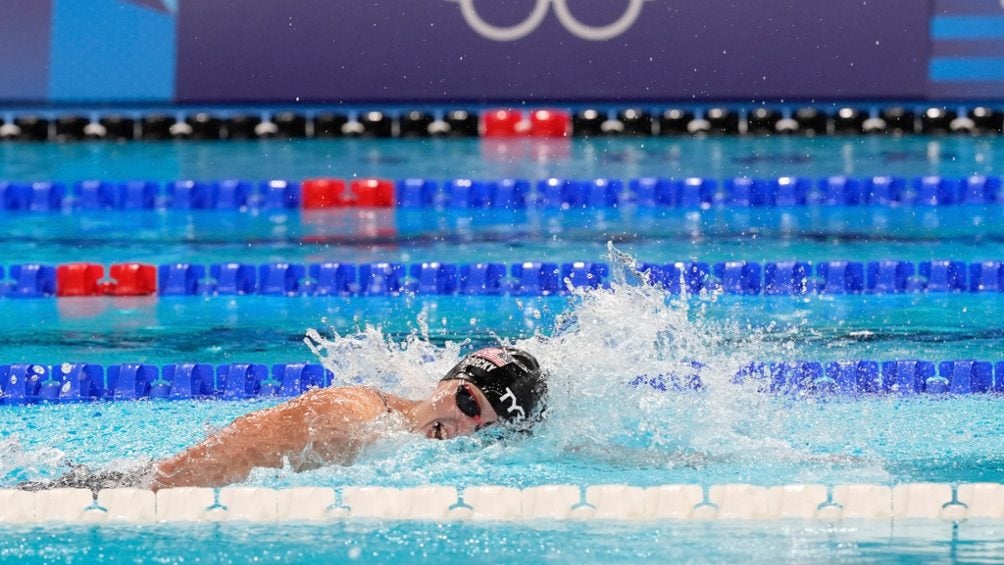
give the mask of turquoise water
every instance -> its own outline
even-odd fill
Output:
[[[366,328],[366,324],[379,325],[387,336],[401,340],[419,330],[420,315],[432,318],[427,337],[433,344],[470,339],[479,345],[493,342],[493,333],[510,338],[529,338],[537,331],[550,332],[555,326],[557,317],[572,306],[565,297],[391,297],[343,298],[245,296],[237,297],[105,298],[53,300],[31,299],[4,301],[0,329],[5,363],[95,362],[102,364],[145,362],[159,365],[194,361],[220,364],[236,362],[273,363],[303,361],[313,357],[302,342],[307,327],[327,333],[331,327],[343,334]],[[1004,347],[1004,333],[998,320],[1004,319],[1004,300],[993,294],[908,294],[903,295],[719,297],[707,314],[709,319],[756,326],[769,341],[786,342],[793,331],[798,332],[798,348],[783,357],[811,360],[892,359],[917,358],[932,360],[963,359],[999,360]]]
[[[119,261],[214,263],[232,261],[259,263],[282,260],[305,262],[336,261],[349,262],[390,261],[417,262],[433,260],[515,262],[546,257],[552,261],[599,260],[605,255],[608,240],[642,260],[660,262],[698,258],[705,261],[736,260],[765,261],[793,260],[869,260],[898,259],[914,261],[949,258],[965,261],[999,259],[1004,235],[1004,207],[990,205],[929,208],[847,207],[779,209],[716,209],[706,210],[626,209],[562,211],[534,210],[519,212],[476,210],[462,212],[426,210],[377,211],[361,217],[354,211],[318,211],[300,214],[259,215],[217,211],[184,212],[176,211],[74,213],[0,213],[6,224],[0,247],[5,264],[30,261],[54,263],[81,260],[108,263]]]
[[[654,291],[627,286],[583,296],[538,298],[498,297],[234,297],[1,300],[0,333],[4,363],[239,362],[279,363],[314,359],[302,338],[309,327],[320,330],[341,383],[358,379],[419,397],[463,350],[500,339],[518,340],[555,370],[555,416],[539,434],[523,442],[483,445],[478,438],[439,443],[394,436],[372,448],[356,465],[295,474],[280,470],[255,473],[248,483],[267,486],[476,485],[724,483],[983,481],[1004,482],[1004,404],[999,397],[879,397],[859,399],[774,397],[747,391],[726,382],[744,362],[766,359],[1000,359],[1004,346],[1004,294],[920,294],[869,296],[706,296],[675,302]],[[1004,211],[997,205],[931,208],[813,208],[778,210],[430,211],[265,214],[162,212],[75,214],[2,214],[1,262],[110,262],[429,261],[609,260],[607,242],[643,261],[955,259],[966,261],[1004,259]],[[299,142],[0,144],[0,180],[289,178],[321,176],[535,177],[921,175],[1002,174],[1004,145],[987,138],[915,137],[661,139],[533,142],[312,140]],[[802,524],[570,524],[494,525],[352,522],[319,529],[310,526],[94,527],[9,529],[0,539],[0,561],[26,558],[35,561],[69,560],[75,543],[80,561],[346,561],[569,561],[590,562],[915,560],[994,561],[1002,550],[999,524],[847,524],[831,527]],[[240,415],[275,400],[240,402],[152,402],[0,407],[0,486],[61,473],[69,461],[98,466],[135,463],[173,453]],[[709,364],[708,388],[701,393],[669,394],[624,385],[634,377],[697,359]],[[205,543],[228,551],[207,556]],[[433,351],[435,362],[416,362]]]
[[[596,414],[615,430],[593,430],[593,424],[579,424],[582,437],[570,437],[568,421],[556,421],[532,439],[486,445],[477,438],[441,443],[394,437],[373,446],[353,466],[332,466],[298,474],[285,470],[259,470],[247,484],[269,487],[365,485],[399,487],[445,484],[459,487],[498,484],[523,488],[551,484],[586,485],[620,483],[633,485],[750,483],[769,486],[796,483],[1004,482],[1004,453],[1001,449],[1004,406],[1000,399],[976,396],[943,399],[890,397],[855,400],[728,397],[726,391],[717,391],[718,400],[704,395],[673,395],[652,391],[615,392],[622,413],[614,417]],[[0,445],[0,478],[6,484],[65,473],[66,461],[94,466],[167,456],[201,439],[208,430],[222,427],[241,414],[277,403],[275,399],[237,402],[183,401],[4,407],[3,424],[9,441]],[[726,408],[735,411],[726,422],[705,412]],[[572,420],[574,408],[562,406],[557,417]],[[660,412],[646,411],[645,405],[658,405]],[[687,424],[707,427],[701,430],[690,429]]]
[[[718,563],[808,563],[831,562],[876,563],[956,562],[977,563],[999,562],[1004,532],[999,524],[968,523],[956,528],[949,524],[848,524],[832,527],[787,523],[760,525],[736,523],[668,523],[633,525],[605,523],[542,523],[529,525],[400,523],[355,522],[321,526],[294,525],[281,527],[237,525],[151,526],[56,527],[35,529],[11,528],[0,542],[0,551],[7,560],[25,559],[38,562],[183,563],[391,563],[468,563],[473,559],[497,563],[512,562],[559,563],[578,562],[621,563],[713,562]]]
[[[244,178],[305,178],[314,176],[403,178],[408,177],[538,178],[552,176],[576,178],[662,176],[726,176],[927,175],[963,176],[974,174],[1000,174],[1004,151],[994,137],[912,136],[836,137],[807,138],[801,137],[740,137],[567,140],[334,140],[122,143],[90,142],[30,145],[10,143],[0,144],[0,178],[7,180],[49,180],[72,181],[94,178],[117,180],[149,179],[154,180]]]

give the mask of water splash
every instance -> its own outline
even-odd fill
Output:
[[[608,244],[608,261],[613,269],[609,289],[570,289],[567,309],[552,328],[527,339],[507,342],[534,354],[549,373],[549,418],[529,447],[536,458],[572,457],[595,463],[671,468],[701,466],[720,461],[807,460],[819,456],[790,432],[799,410],[790,410],[793,399],[776,398],[735,382],[736,372],[756,361],[789,359],[796,351],[796,327],[789,331],[743,326],[712,316],[721,296],[715,293],[675,296],[650,283],[634,258]],[[340,384],[365,383],[421,398],[466,352],[467,343],[448,343],[442,348],[432,345],[420,329],[399,344],[383,335],[378,326],[369,326],[359,333],[325,338],[312,329],[305,340]],[[700,376],[701,388],[673,387],[673,382],[685,385],[694,374]],[[764,339],[768,331],[776,337]]]
[[[17,436],[10,436],[0,440],[0,484],[15,484],[22,481],[36,479],[47,476],[55,469],[65,469],[68,465],[66,454],[61,450],[50,447],[38,447],[26,450]]]
[[[429,341],[427,326],[424,322],[424,316],[420,316],[418,330],[399,342],[384,334],[380,325],[368,325],[360,331],[343,336],[332,328],[330,337],[323,337],[317,329],[308,329],[304,342],[324,366],[334,374],[333,385],[338,386],[364,384],[374,386],[406,396],[421,396],[429,391],[430,383],[434,383],[454,365],[461,356],[461,349],[467,342],[455,343],[451,342],[442,347],[438,347]]]
[[[257,469],[248,482],[270,486],[333,485],[501,484],[505,485],[626,483],[635,485],[747,481],[763,485],[787,482],[882,481],[889,476],[876,452],[895,460],[923,456],[931,450],[927,435],[904,434],[902,400],[819,401],[768,395],[733,381],[737,371],[753,361],[789,359],[798,355],[799,330],[751,327],[727,320],[728,301],[714,293],[678,297],[647,283],[634,258],[610,247],[608,260],[613,272],[609,289],[572,289],[558,321],[530,338],[513,341],[494,335],[496,341],[523,348],[535,355],[549,373],[550,397],[547,421],[526,441],[496,442],[477,436],[436,443],[410,433],[389,433],[350,466],[331,465],[300,474],[288,469]],[[56,406],[50,411],[10,412],[6,428],[23,437],[0,440],[0,485],[9,486],[25,480],[58,476],[67,470],[67,457],[92,468],[116,469],[170,454],[201,439],[206,425],[225,426],[232,418],[274,402],[270,400],[251,403],[115,403],[101,406],[102,416],[70,406]],[[436,345],[431,340],[425,312],[416,321],[414,332],[401,340],[387,335],[376,324],[347,335],[310,330],[305,340],[340,385],[363,383],[413,398],[425,397],[465,352],[483,343],[483,336]],[[701,388],[673,387],[696,373],[701,380]],[[918,415],[907,420],[921,423],[930,418],[929,409],[919,405]],[[53,429],[75,430],[72,436],[54,438]],[[44,446],[65,440],[67,453]],[[963,455],[980,451],[959,443]],[[541,303],[528,300],[527,315]]]

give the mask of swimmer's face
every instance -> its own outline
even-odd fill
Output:
[[[439,382],[430,399],[420,404],[415,413],[420,432],[430,439],[446,439],[473,434],[480,429],[493,425],[497,420],[497,415],[481,390],[467,381],[453,379]]]

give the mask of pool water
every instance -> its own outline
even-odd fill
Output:
[[[918,560],[997,563],[1004,548],[1004,532],[999,523],[966,524],[962,527],[939,523],[891,524],[843,524],[832,528],[795,522],[754,525],[747,523],[715,523],[635,524],[554,522],[524,525],[407,522],[393,524],[353,521],[319,527],[306,525],[272,526],[201,524],[197,526],[134,526],[10,528],[3,555],[40,562],[137,562],[138,553],[148,562],[165,563],[199,562],[220,563],[339,563],[358,562],[463,563],[475,558],[498,563],[530,561],[541,563],[594,562],[599,563],[734,562],[755,563],[794,562],[914,563]]]
[[[442,178],[541,178],[551,176],[574,178],[628,178],[645,176],[698,177],[764,176],[889,175],[917,176],[922,175],[964,176],[974,174],[999,174],[1004,151],[994,137],[912,136],[839,136],[812,138],[794,136],[679,138],[626,138],[539,140],[446,139],[440,140],[354,140],[336,139],[205,142],[195,141],[127,143],[83,142],[68,144],[40,144],[6,143],[0,146],[0,168],[6,181],[54,180],[71,181],[86,179],[134,180],[307,178],[320,176],[400,178],[419,177]]]
[[[202,212],[5,213],[0,249],[5,262],[138,261],[152,263],[376,261],[607,261],[615,272],[613,288],[553,297],[482,296],[316,297],[226,296],[1,300],[0,333],[5,363],[275,363],[315,359],[303,339],[309,328],[339,383],[366,382],[418,397],[467,350],[503,339],[525,346],[554,371],[553,416],[538,434],[522,442],[489,443],[475,437],[440,443],[395,436],[380,442],[351,467],[331,466],[298,475],[285,470],[256,471],[247,483],[260,486],[451,485],[632,484],[809,483],[1004,482],[1004,401],[993,395],[844,397],[769,395],[732,383],[736,371],[751,362],[767,360],[1002,359],[1004,300],[998,293],[911,293],[899,295],[675,296],[637,283],[622,257],[648,261],[1001,260],[1004,211],[997,205],[929,207],[808,207],[799,209],[435,211],[268,213]],[[990,138],[893,137],[648,139],[544,142],[309,140],[300,142],[0,144],[0,180],[291,178],[368,176],[436,178],[706,176],[944,175],[999,174],[1003,147]],[[1002,550],[1001,523],[742,524],[608,523],[461,524],[344,522],[327,526],[86,527],[10,528],[0,539],[0,560],[161,561],[349,561],[468,562],[472,559],[585,562],[915,560],[994,561]],[[0,406],[0,487],[64,472],[69,461],[95,466],[126,465],[170,454],[269,401],[192,401]],[[687,367],[694,360],[704,363],[701,391],[667,392],[628,385],[636,376]],[[210,544],[228,550],[210,558],[201,548]]]
[[[579,423],[575,434],[557,421],[537,437],[515,443],[489,444],[475,438],[445,443],[412,442],[408,437],[392,437],[370,448],[354,466],[333,466],[302,473],[260,469],[247,483],[271,488],[356,485],[402,487],[445,484],[461,487],[496,484],[523,488],[551,484],[604,485],[613,481],[632,485],[748,483],[766,485],[811,483],[996,482],[1004,481],[1004,456],[1000,449],[1003,408],[998,399],[975,396],[948,399],[914,398],[887,398],[811,400],[769,397],[760,398],[724,391],[710,395],[675,395],[665,392],[653,400],[651,391],[633,391],[616,396],[624,414],[596,415],[599,422]],[[0,447],[0,472],[8,483],[66,471],[66,460],[94,467],[168,456],[250,410],[271,406],[276,400],[215,402],[197,401],[114,403],[80,406],[5,407],[4,426],[8,438]],[[571,408],[561,403],[557,408],[570,413]]]

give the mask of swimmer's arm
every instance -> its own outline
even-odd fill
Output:
[[[318,389],[272,408],[258,411],[241,417],[200,443],[154,465],[153,489],[188,486],[215,487],[245,480],[254,467],[281,468],[287,459],[296,468],[305,457],[319,456],[332,461],[353,457],[369,439],[361,431],[365,424],[384,412],[386,405],[372,389],[353,387]]]

